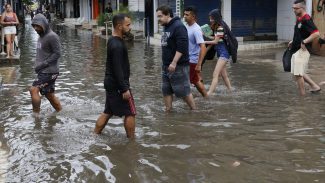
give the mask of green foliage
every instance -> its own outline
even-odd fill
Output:
[[[119,9],[120,10],[117,10],[113,11],[113,15],[120,14],[118,13],[128,14],[126,15],[130,16],[131,19],[135,18],[134,17],[132,13],[131,11],[130,13],[128,6],[123,6],[122,2],[121,4],[120,2]]]
[[[111,21],[112,21],[113,15],[112,13],[105,13],[105,21],[108,21],[106,22]]]
[[[33,0],[22,0],[22,3],[26,5],[30,5],[34,4]]]
[[[105,26],[105,15],[103,14],[99,14],[99,16],[97,18],[97,22],[98,26]]]

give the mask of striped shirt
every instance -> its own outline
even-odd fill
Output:
[[[218,26],[216,31],[215,32],[215,36],[221,39],[218,40],[220,41],[218,42],[223,42],[224,34],[224,28],[222,26]]]

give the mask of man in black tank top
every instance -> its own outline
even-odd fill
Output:
[[[132,94],[131,94],[129,81],[130,73],[130,66],[128,56],[128,52],[126,47],[122,39],[124,34],[130,31],[131,21],[129,17],[123,14],[118,14],[113,17],[113,22],[114,30],[112,36],[108,41],[107,46],[107,57],[105,77],[104,81],[104,85],[106,92],[106,101],[105,108],[104,112],[100,115],[96,123],[94,131],[95,133],[100,134],[106,125],[108,121],[113,115],[118,116],[125,116],[124,123],[125,130],[128,138],[134,139],[135,127],[135,117],[136,113],[134,101]]]

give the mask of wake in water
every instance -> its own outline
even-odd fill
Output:
[[[7,160],[8,154],[7,152],[1,149],[2,145],[1,141],[0,144],[0,182],[5,182],[5,180],[8,164]]]

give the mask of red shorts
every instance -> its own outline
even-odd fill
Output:
[[[190,64],[190,82],[193,84],[195,84],[199,82],[201,77],[200,78],[200,73],[194,69],[196,68],[197,64],[191,63]]]
[[[128,100],[124,100],[121,93],[115,92],[107,92],[106,90],[106,100],[104,113],[107,114],[109,114],[121,117],[122,116],[134,116],[136,115],[136,111],[133,97],[131,92],[131,98]]]

